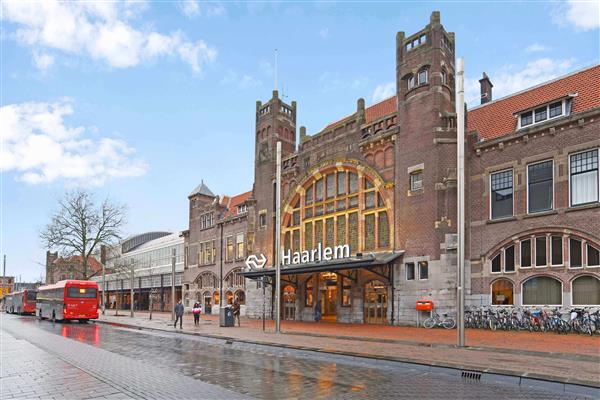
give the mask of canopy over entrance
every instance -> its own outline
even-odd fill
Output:
[[[405,251],[399,251],[395,252],[391,252],[371,253],[363,255],[337,259],[329,261],[323,261],[293,265],[281,266],[281,275],[292,275],[306,273],[343,270],[362,268],[368,269],[374,267],[386,265],[395,260],[402,255]],[[242,271],[238,274],[250,279],[260,279],[264,276],[271,277],[276,275],[275,267],[249,270]]]

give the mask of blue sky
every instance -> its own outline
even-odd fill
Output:
[[[306,2],[199,2],[195,1],[42,3],[9,0],[2,2],[0,130],[1,138],[2,204],[1,251],[8,256],[8,273],[29,281],[41,276],[45,253],[37,237],[64,190],[82,185],[129,207],[126,234],[152,230],[181,230],[187,227],[187,195],[203,179],[216,194],[234,194],[251,189],[253,177],[253,141],[255,100],[268,101],[273,87],[274,48],[279,50],[279,89],[286,101],[298,101],[298,124],[306,126],[310,134],[353,111],[360,96],[370,104],[394,92],[395,32],[413,33],[427,24],[432,10],[439,10],[446,29],[456,33],[457,55],[465,58],[467,97],[470,105],[477,105],[478,79],[485,70],[493,82],[496,98],[598,62],[600,54],[598,2],[503,2],[384,2],[380,3]]]

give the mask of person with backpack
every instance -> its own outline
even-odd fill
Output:
[[[192,311],[194,318],[194,324],[195,326],[199,326],[199,322],[201,311],[201,307],[199,303],[197,302],[196,302],[193,307]]]

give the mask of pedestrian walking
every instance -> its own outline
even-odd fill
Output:
[[[232,306],[232,310],[234,318],[234,322],[236,318],[238,323],[238,328],[240,325],[240,305],[237,299],[235,299],[233,304]]]
[[[321,302],[320,299],[317,299],[317,300],[314,311],[314,318],[315,322],[319,322],[321,320],[322,314]]]
[[[175,307],[175,314],[176,318],[175,320],[174,327],[175,329],[178,321],[179,321],[180,325],[180,329],[182,329],[183,316],[184,312],[184,307],[180,299]]]
[[[196,302],[193,307],[192,311],[194,318],[194,325],[197,326],[199,325],[199,321],[201,312],[201,307],[199,303],[197,302]]]

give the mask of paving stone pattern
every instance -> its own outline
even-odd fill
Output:
[[[4,322],[3,330],[23,332],[19,335],[44,349],[49,348],[70,363],[89,372],[134,397],[159,398],[234,398],[243,396],[267,399],[308,399],[319,398],[378,399],[496,399],[501,398],[522,399],[573,399],[578,398],[562,392],[555,392],[538,388],[519,387],[507,384],[464,380],[454,376],[424,370],[417,367],[392,367],[364,361],[344,362],[334,356],[311,357],[309,352],[301,356],[259,346],[223,345],[217,340],[166,332],[139,331],[93,324],[62,324],[28,318],[11,318]]]

